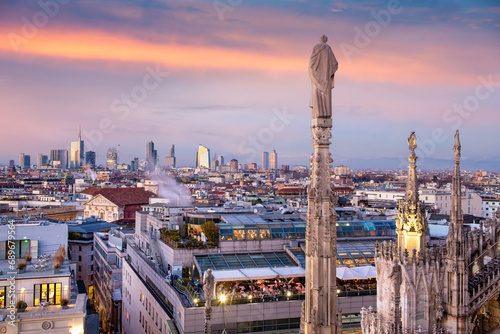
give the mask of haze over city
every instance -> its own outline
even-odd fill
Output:
[[[416,131],[419,139],[419,169],[443,169],[452,166],[450,152],[456,127],[462,132],[463,169],[499,170],[498,132],[500,93],[499,7],[495,1],[348,1],[234,1],[230,4],[225,1],[68,1],[55,8],[43,8],[38,2],[4,1],[0,5],[0,63],[1,115],[4,122],[0,165],[18,159],[20,151],[35,156],[39,153],[48,154],[51,149],[69,149],[69,142],[76,140],[80,123],[85,147],[96,152],[98,164],[104,164],[107,149],[120,144],[120,162],[128,163],[135,157],[144,158],[145,143],[153,139],[162,159],[171,144],[176,144],[177,166],[193,166],[198,143],[209,147],[212,153],[238,159],[241,163],[261,162],[261,152],[277,149],[282,164],[307,165],[310,154],[310,80],[306,70],[311,48],[325,33],[339,62],[333,93],[333,155],[335,166],[342,163],[354,168],[405,168],[407,151],[404,143],[410,131]]]

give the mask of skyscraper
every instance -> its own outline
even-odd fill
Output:
[[[75,169],[76,169],[80,168],[83,164],[85,159],[84,150],[84,143],[81,139],[81,129],[80,127],[78,138],[78,140],[74,142],[71,142],[70,161],[70,168]]]
[[[274,149],[272,153],[271,151],[270,160],[270,168],[273,170],[277,170],[278,168],[278,155],[276,151]]]
[[[166,168],[175,168],[176,166],[175,150],[175,146],[173,143],[170,149],[169,147],[169,156],[167,157],[165,157],[164,163]]]
[[[266,170],[269,170],[270,165],[269,162],[269,152],[263,152],[262,161],[262,168]]]
[[[146,154],[145,159],[147,163],[147,169],[151,171],[152,169],[153,171],[157,164],[157,150],[154,149],[154,143],[155,142],[151,141],[146,144]]]
[[[175,146],[176,145],[172,144],[170,149],[169,150],[169,157],[175,157]]]
[[[201,167],[210,168],[210,150],[206,147],[200,144],[198,149],[196,167]]]
[[[118,156],[116,148],[113,147],[109,149],[107,153],[106,165],[107,169],[112,170],[116,169]]]
[[[94,151],[87,151],[85,154],[85,165],[93,167],[95,167],[96,155]]]
[[[30,169],[31,164],[31,160],[30,155],[26,155],[23,153],[21,153],[19,159],[19,164],[22,170],[26,170]]]
[[[218,159],[218,165],[220,166],[224,165],[224,156],[220,155],[217,159]]]
[[[46,166],[48,162],[48,155],[38,154],[37,159],[37,169],[43,168],[42,167],[42,166]]]
[[[135,158],[131,161],[131,171],[137,171],[139,168],[139,160],[137,157]]]
[[[175,157],[168,156],[164,158],[164,164],[165,168],[170,169],[175,167]]]
[[[234,172],[238,172],[239,168],[238,160],[237,159],[233,159],[230,161],[231,171]]]
[[[66,150],[51,150],[50,157],[50,164],[54,167],[56,168],[67,169],[68,165],[68,151]]]

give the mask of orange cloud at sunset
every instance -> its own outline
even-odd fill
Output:
[[[226,48],[208,45],[202,46],[198,45],[164,44],[142,40],[126,35],[121,35],[99,30],[84,30],[65,32],[50,28],[45,28],[38,35],[19,45],[19,54],[14,53],[12,45],[6,44],[0,45],[0,56],[11,58],[19,58],[26,61],[37,61],[35,57],[48,57],[56,59],[86,60],[157,63],[165,65],[169,69],[183,68],[183,69],[257,70],[273,72],[305,72],[308,54],[303,56],[297,54],[296,49],[289,52],[282,52],[278,55],[271,53]],[[438,61],[422,61],[417,54],[388,52],[375,48],[363,50],[352,56],[352,62],[345,61],[342,49],[334,45],[334,49],[341,65],[338,75],[353,80],[371,82],[383,82],[410,85],[438,84],[459,85],[468,85],[475,77],[446,67]],[[0,34],[7,36],[13,29],[5,27],[0,28]]]

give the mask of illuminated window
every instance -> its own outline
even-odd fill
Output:
[[[7,291],[7,287],[3,286],[5,287],[0,287],[0,309],[5,308],[7,303],[6,304]]]
[[[33,304],[34,306],[38,305],[41,301],[46,301],[56,305],[60,304],[61,298],[61,283],[52,283],[50,284],[38,284],[34,286],[34,300]]]
[[[234,230],[234,236],[236,240],[245,240],[245,230],[243,229],[239,230]]]
[[[260,239],[269,239],[271,238],[269,229],[260,229],[259,231]]]
[[[258,239],[258,237],[257,230],[255,229],[251,229],[247,230],[247,240],[254,240]]]

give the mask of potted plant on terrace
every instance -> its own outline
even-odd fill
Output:
[[[27,250],[25,254],[25,259],[28,264],[31,263],[32,257],[29,250]]]
[[[61,299],[61,303],[62,309],[67,309],[68,307],[69,302],[68,299]]]
[[[54,269],[54,273],[57,274],[60,272],[60,269],[63,263],[64,263],[65,255],[65,251],[64,247],[61,246],[57,251],[54,256],[54,263],[53,265]]]
[[[21,274],[26,272],[26,267],[27,265],[25,260],[21,260],[17,262],[17,265],[18,273]]]
[[[17,312],[24,312],[27,307],[27,304],[23,301],[21,300],[17,302],[16,306]]]

